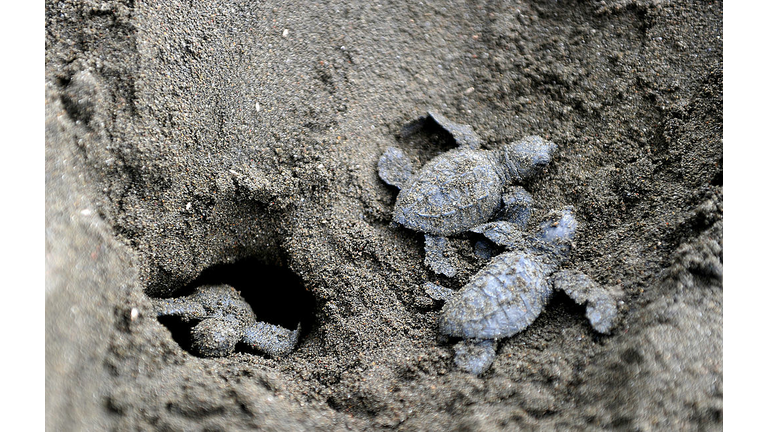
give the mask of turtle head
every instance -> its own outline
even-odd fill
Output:
[[[564,209],[550,212],[540,226],[539,238],[548,243],[566,243],[573,240],[578,224],[573,215],[573,208],[569,206]]]
[[[242,335],[242,329],[235,318],[226,316],[224,317],[213,317],[205,319],[192,328],[191,332],[192,346],[198,354],[204,357],[218,357],[230,355],[234,350],[237,343],[240,339]]]
[[[548,165],[554,153],[557,149],[557,145],[538,136],[528,136],[521,140],[508,145],[503,148],[503,162],[509,173],[511,180],[519,181],[532,176],[539,172]]]
[[[553,211],[548,214],[540,225],[538,233],[534,236],[534,249],[547,253],[553,258],[561,259],[566,257],[570,251],[571,245],[574,238],[578,224],[574,216],[572,207],[569,206],[561,210]]]

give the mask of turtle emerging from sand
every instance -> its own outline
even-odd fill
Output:
[[[453,136],[459,147],[433,158],[417,171],[413,169],[413,164],[399,148],[388,147],[378,162],[379,176],[387,183],[401,189],[394,206],[393,221],[407,228],[425,233],[425,264],[436,273],[452,277],[456,272],[455,266],[445,255],[449,237],[468,231],[483,233],[487,230],[494,230],[496,235],[504,236],[508,224],[486,224],[491,220],[499,218],[524,228],[530,214],[533,198],[520,186],[509,186],[535,174],[548,165],[557,146],[538,136],[529,136],[494,151],[480,149],[480,140],[471,126],[456,124],[436,113],[429,112],[428,117]]]
[[[488,369],[494,360],[497,340],[510,337],[526,329],[540,314],[556,290],[562,290],[577,303],[586,305],[586,314],[593,328],[599,333],[608,334],[618,321],[618,310],[621,293],[619,289],[600,286],[583,273],[573,270],[559,270],[560,265],[568,258],[578,224],[570,207],[549,214],[534,235],[530,236],[520,232],[502,237],[496,235],[492,240],[511,250],[496,256],[461,289],[454,294],[447,289],[440,290],[440,299],[446,301],[439,320],[440,332],[448,336],[464,339],[455,346],[455,363],[459,369],[477,375]],[[432,297],[439,287],[427,286],[427,291]],[[510,231],[515,231],[516,227],[509,227]]]
[[[206,285],[196,288],[192,294],[182,297],[152,300],[158,317],[173,316],[195,324],[191,331],[191,344],[194,351],[202,357],[216,357],[227,356],[233,353],[238,343],[273,357],[283,356],[291,352],[296,348],[301,326],[295,330],[289,330],[283,327],[256,320],[256,316],[251,307],[235,289],[228,285]]]

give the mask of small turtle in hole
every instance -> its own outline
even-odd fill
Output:
[[[453,123],[437,113],[429,112],[429,118],[452,135],[459,147],[439,155],[429,161],[418,171],[414,170],[412,161],[397,147],[388,147],[380,158],[378,164],[379,177],[386,183],[401,189],[397,197],[393,214],[393,222],[413,230],[425,233],[425,264],[436,273],[452,277],[456,274],[455,265],[446,256],[448,237],[462,233],[494,219],[503,219],[524,228],[530,214],[532,199],[529,193],[521,187],[507,187],[512,183],[521,181],[535,174],[548,164],[557,146],[538,136],[530,136],[494,151],[478,149],[481,141],[470,126]]]
[[[491,236],[491,240],[507,247],[524,244],[524,248],[498,254],[462,288],[448,298],[439,318],[440,332],[448,336],[462,338],[455,348],[455,362],[459,369],[477,375],[488,369],[494,360],[497,339],[510,337],[528,327],[539,315],[552,296],[554,289],[562,290],[579,304],[586,304],[586,314],[592,326],[597,332],[607,334],[614,327],[618,313],[618,295],[613,291],[598,285],[581,272],[570,270],[557,271],[559,266],[568,258],[577,223],[570,208],[550,213],[533,236],[526,236],[520,232],[510,235],[516,228],[508,225],[504,236]]]
[[[158,317],[169,316],[178,317],[185,321],[197,321],[191,331],[192,347],[200,356],[207,357],[227,356],[233,353],[236,345],[242,343],[253,349],[273,357],[281,356],[293,351],[297,345],[300,327],[293,331],[276,325],[258,321],[251,307],[234,288],[228,285],[207,285],[196,288],[192,294],[182,297],[162,299],[151,299]]]

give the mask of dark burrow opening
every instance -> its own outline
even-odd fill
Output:
[[[248,302],[256,315],[257,320],[280,326],[293,331],[301,324],[300,343],[302,337],[309,333],[314,325],[316,304],[314,298],[304,285],[302,279],[288,268],[282,266],[266,265],[256,258],[246,258],[232,264],[220,264],[206,269],[200,276],[174,295],[178,297],[189,295],[199,286],[227,284],[239,291],[244,300]],[[181,318],[172,316],[158,317],[159,322],[168,328],[174,340],[186,351],[195,354],[191,346],[191,328],[198,322],[194,321],[184,322]],[[240,343],[237,348],[238,352],[254,352]]]
[[[419,157],[422,162],[428,161],[438,155],[459,147],[455,139],[452,134],[444,129],[433,119],[429,116],[423,116],[404,125],[397,136],[398,140],[402,145],[403,151],[408,151],[408,149],[418,149],[420,154]]]

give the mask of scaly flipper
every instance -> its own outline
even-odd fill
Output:
[[[586,314],[593,328],[600,333],[607,334],[615,326],[618,314],[618,307],[617,296],[606,288],[596,283],[582,272],[571,270],[564,270],[553,274],[552,279],[554,287],[563,291],[577,303],[582,305],[586,304]]]
[[[497,341],[493,340],[484,340],[478,341],[464,340],[457,343],[454,348],[455,352],[454,362],[459,369],[474,375],[478,375],[486,371],[492,364],[496,354]]]
[[[521,230],[525,230],[531,215],[533,204],[533,198],[530,193],[525,190],[522,186],[512,186],[507,193],[502,196],[503,205],[499,219],[508,221],[516,225]]]
[[[501,246],[511,249],[520,248],[524,243],[523,232],[521,232],[517,224],[506,221],[497,221],[483,224],[473,228],[469,231],[484,235],[489,240]]]
[[[266,354],[272,357],[278,357],[290,353],[296,348],[301,328],[300,323],[297,329],[292,331],[283,327],[263,322],[257,322],[245,329],[242,341],[250,347]]]
[[[450,299],[456,292],[453,290],[431,282],[426,282],[423,284],[423,288],[428,296],[434,300],[439,301],[446,301]]]
[[[378,161],[378,171],[380,178],[388,184],[401,189],[405,184],[413,175],[413,162],[405,155],[403,151],[395,147],[388,147]]]
[[[207,316],[206,312],[202,305],[197,302],[186,297],[178,297],[180,298],[151,299],[157,316],[175,316],[181,318],[184,322],[196,319],[202,319]]]
[[[442,274],[449,277],[455,276],[456,272],[454,261],[448,254],[449,250],[449,245],[447,237],[441,237],[425,234],[425,264],[433,271],[438,274]]]

